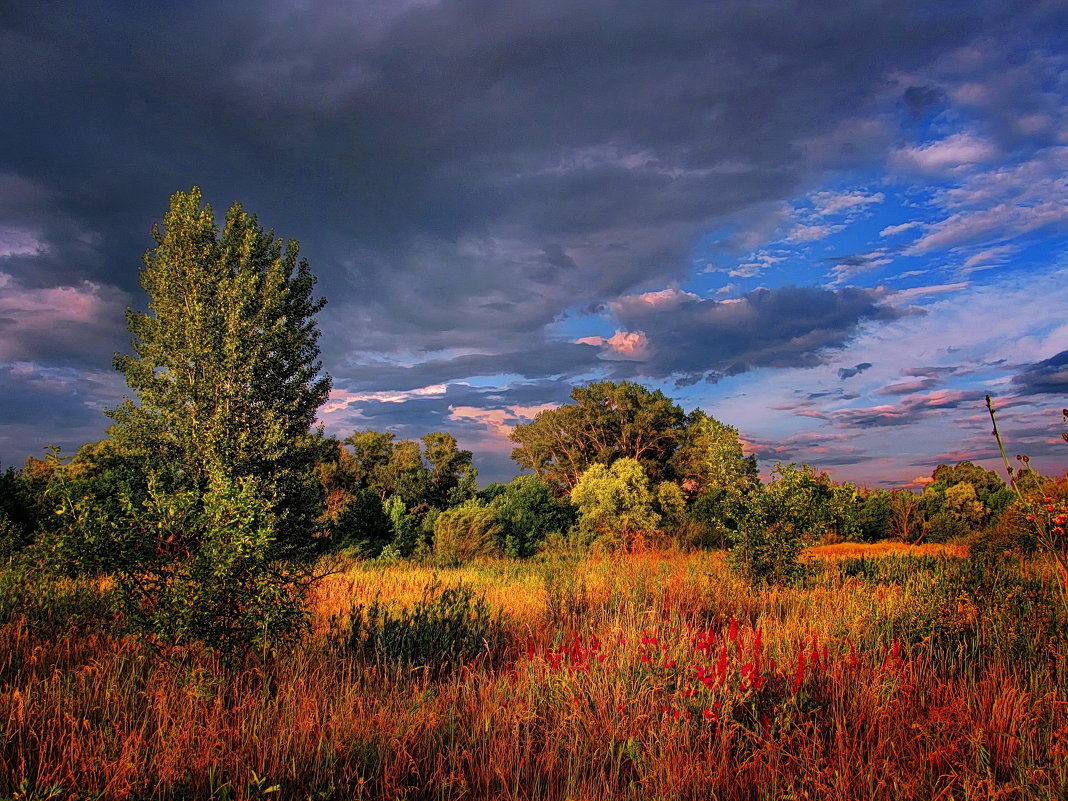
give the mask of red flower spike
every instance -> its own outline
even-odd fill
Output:
[[[796,693],[799,690],[804,680],[805,673],[806,657],[804,650],[802,650],[799,654],[796,672],[793,683],[793,688]]]

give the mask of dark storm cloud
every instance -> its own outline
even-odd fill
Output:
[[[7,2],[0,20],[0,103],[11,122],[0,129],[0,194],[0,271],[22,289],[95,286],[99,297],[143,300],[136,283],[140,258],[172,192],[199,184],[220,214],[236,198],[282,236],[299,238],[330,304],[321,317],[325,366],[343,385],[393,389],[498,372],[534,377],[576,375],[598,366],[616,376],[634,375],[636,364],[598,362],[594,349],[548,343],[546,329],[566,312],[679,279],[688,272],[693,245],[726,216],[778,205],[838,162],[855,163],[864,150],[839,128],[843,118],[871,112],[893,78],[987,32],[1059,30],[1057,11],[987,2],[856,3],[851,0],[722,4],[693,0],[662,2],[486,2],[482,0],[326,2]],[[839,347],[865,313],[862,300],[843,296],[822,311],[798,295],[800,321],[733,333],[709,320],[727,312],[694,315],[700,336],[692,343],[662,322],[654,333],[676,353],[658,350],[653,373],[693,377],[770,366],[817,363],[820,349]],[[62,329],[39,356],[60,363],[86,362],[88,342],[108,357],[127,343],[119,322],[85,337],[81,328]],[[353,354],[432,359],[414,367],[360,366]],[[802,344],[775,340],[799,330]],[[443,358],[450,349],[484,355]]]
[[[6,465],[21,461],[29,454],[43,459],[43,449],[49,445],[59,445],[66,454],[71,454],[85,442],[102,438],[108,421],[102,410],[121,398],[121,379],[114,371],[90,372],[67,368],[38,370],[28,365],[0,365],[0,419],[4,424],[0,428],[0,456]]]
[[[596,348],[588,345],[564,343],[543,346],[535,352],[466,355],[448,359],[431,360],[407,366],[378,363],[359,364],[335,370],[338,386],[369,391],[397,390],[406,391],[446,382],[452,379],[509,374],[517,374],[529,378],[542,378],[551,376],[570,377],[583,373],[598,364]]]
[[[939,88],[932,86],[909,86],[903,91],[902,98],[905,105],[914,116],[919,118],[931,108],[945,100],[945,92]]]
[[[44,363],[54,366],[83,366],[93,368],[105,368],[111,363],[114,344],[122,338],[126,295],[115,288],[84,282],[77,286],[64,286],[49,288],[32,288],[21,285],[0,272],[0,364],[20,362]],[[0,258],[0,269],[5,262]]]
[[[1013,377],[1012,382],[1023,394],[1038,394],[1043,393],[1068,395],[1068,350],[1059,353],[1046,360],[1027,366]]]
[[[144,248],[148,221],[160,215],[167,194],[196,182],[222,206],[237,197],[282,233],[306,241],[330,296],[380,300],[389,308],[457,301],[464,312],[513,282],[529,286],[529,265],[474,256],[475,270],[422,262],[419,253],[464,243],[508,240],[558,263],[569,260],[578,267],[564,294],[547,298],[544,314],[517,323],[535,326],[557,312],[562,298],[590,297],[682,271],[690,237],[715,216],[795,190],[806,167],[797,142],[824,129],[882,85],[888,69],[908,69],[990,24],[999,3],[868,7],[849,2],[750,6],[681,2],[647,5],[612,2],[493,3],[448,0],[438,3],[287,4],[25,4],[12,10],[3,36],[5,108],[20,107],[22,122],[2,135],[6,169],[54,191],[54,207],[99,236],[97,265],[68,268],[109,272]],[[441,297],[440,272],[453,278],[448,297]],[[412,285],[414,274],[431,285],[425,294]],[[132,290],[133,275],[112,278]],[[497,268],[498,282],[487,282],[485,270]]]
[[[761,367],[810,367],[823,363],[829,351],[842,347],[853,337],[863,320],[894,320],[904,312],[883,305],[875,291],[851,287],[835,290],[813,287],[788,287],[755,290],[736,300],[716,301],[680,293],[670,298],[631,296],[612,305],[625,330],[643,333],[648,339],[651,355],[641,363],[640,373],[654,378],[734,375]]]

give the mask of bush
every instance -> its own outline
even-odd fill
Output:
[[[164,492],[151,483],[144,501],[137,506],[125,497],[118,498],[119,514],[98,507],[93,498],[60,497],[59,517],[63,522],[48,543],[53,561],[85,574],[111,573],[130,628],[167,650],[201,644],[232,657],[253,647],[266,650],[298,637],[305,627],[304,597],[309,585],[308,575],[272,556],[276,527],[269,503],[262,498],[254,478],[235,483],[217,476],[200,503],[193,492]]]
[[[566,532],[575,522],[574,509],[569,504],[554,497],[548,485],[532,474],[518,477],[508,484],[487,494],[492,498],[490,506],[503,530],[504,549],[508,556],[521,558],[532,556],[539,548],[549,533],[556,532]]]
[[[581,475],[571,494],[571,500],[579,512],[579,526],[582,532],[595,536],[598,542],[609,547],[629,548],[644,541],[647,536],[658,531],[661,521],[660,515],[653,509],[654,498],[645,469],[638,461],[628,458],[615,460],[610,467],[595,463]]]
[[[805,547],[821,538],[834,523],[833,488],[825,475],[816,475],[807,465],[800,467],[778,464],[773,472],[777,478],[761,491],[753,492],[748,498],[748,506],[737,530],[731,533],[732,546],[727,562],[743,579],[754,586],[795,582],[807,573],[799,558]]]

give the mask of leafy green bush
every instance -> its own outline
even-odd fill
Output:
[[[599,463],[594,464],[581,474],[571,493],[571,501],[578,510],[580,530],[597,538],[597,542],[611,548],[628,548],[641,543],[648,536],[658,532],[662,517],[653,509],[654,497],[645,468],[636,460],[622,457],[607,467]]]
[[[754,586],[794,582],[805,576],[806,570],[799,558],[804,548],[818,540],[834,523],[833,488],[825,475],[817,475],[807,466],[783,465],[779,463],[773,472],[776,478],[761,491],[755,491],[748,496],[746,510],[736,531],[730,532],[731,544],[728,562],[738,575]]]
[[[476,659],[494,661],[506,640],[501,610],[494,613],[484,599],[462,584],[446,588],[435,579],[424,588],[422,599],[410,608],[398,610],[376,598],[367,606],[354,604],[351,610],[347,630],[334,629],[333,639],[344,650],[381,664],[398,666],[408,669],[421,667],[436,677]]]
[[[260,494],[254,478],[234,483],[215,475],[210,490],[199,499],[194,492],[165,492],[150,482],[146,498],[138,506],[123,496],[118,501],[122,511],[116,515],[96,505],[93,498],[60,497],[58,516],[62,521],[49,542],[54,563],[75,566],[85,574],[111,573],[129,627],[165,647],[184,647],[198,642],[230,655],[253,648],[273,647],[300,635],[305,623],[303,600],[309,578],[298,568],[273,556],[275,522],[270,505]]]
[[[507,485],[495,489],[487,494],[492,498],[490,506],[503,530],[505,552],[510,556],[519,558],[532,556],[551,532],[566,532],[575,522],[574,509],[569,504],[554,497],[549,486],[533,475],[518,476]]]

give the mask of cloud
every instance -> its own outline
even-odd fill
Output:
[[[636,296],[622,298],[611,305],[624,329],[644,331],[651,351],[641,366],[641,375],[653,378],[676,378],[684,381],[711,380],[760,368],[813,366],[823,362],[828,351],[843,347],[857,332],[863,321],[888,321],[901,317],[901,312],[885,305],[874,291],[849,287],[837,290],[788,286],[775,289],[759,289],[732,300],[683,298],[669,308],[650,307]]]
[[[51,364],[103,365],[110,361],[110,346],[122,336],[126,295],[115,288],[84,281],[78,285],[47,288],[26,287],[7,274],[0,272],[0,363],[46,361]]]
[[[935,295],[940,295],[960,292],[969,288],[970,284],[964,281],[955,283],[921,286],[892,292],[891,299],[897,303],[902,304],[913,302],[917,299]]]
[[[879,395],[910,395],[939,387],[943,382],[937,378],[924,378],[917,381],[895,383],[882,387],[875,392]]]
[[[837,374],[840,380],[845,380],[861,373],[873,366],[871,363],[866,362],[862,362],[850,368],[839,368]]]
[[[842,230],[842,226],[819,224],[798,224],[791,229],[785,238],[784,242],[795,244],[812,242],[827,238],[832,234],[838,231]]]
[[[852,213],[870,206],[882,203],[885,199],[884,193],[880,192],[849,191],[835,192],[822,191],[814,194],[811,198],[817,214],[822,216],[831,215],[840,215],[844,213]]]
[[[984,249],[969,256],[961,267],[961,272],[966,274],[980,270],[990,269],[1006,264],[1008,256],[1018,250],[1013,246],[997,246]]]
[[[982,163],[993,161],[999,154],[995,144],[968,133],[959,133],[950,136],[943,140],[922,145],[900,149],[892,155],[892,161],[899,169],[914,170],[925,173],[936,173],[951,172],[956,169]]]
[[[969,175],[957,185],[937,191],[934,204],[944,209],[948,216],[926,227],[924,234],[904,252],[911,255],[921,255],[965,244],[1013,240],[1045,228],[1065,229],[1068,225],[1068,146],[1044,148],[1031,158],[1016,164],[1008,164]]]
[[[0,395],[0,458],[5,466],[15,466],[28,456],[43,458],[43,449],[50,444],[60,446],[66,454],[71,454],[84,443],[102,438],[108,421],[103,414],[103,409],[115,406],[122,399],[123,379],[115,370],[88,370],[69,367],[42,367],[26,362],[0,365],[0,384],[4,388]]]
[[[643,361],[649,354],[649,343],[648,338],[643,331],[630,332],[617,330],[611,338],[605,338],[597,336],[584,337],[576,340],[577,343],[603,347],[602,358],[611,360],[616,359]]]
[[[887,257],[887,251],[883,249],[878,249],[867,253],[833,257],[828,258],[823,261],[831,262],[835,265],[832,269],[835,284],[841,284],[857,275],[883,267],[892,263],[892,259]]]
[[[884,237],[893,236],[919,227],[923,227],[924,223],[917,221],[910,221],[905,223],[884,227],[879,233],[880,237]]]
[[[982,391],[939,390],[930,393],[910,395],[897,404],[876,406],[867,408],[844,409],[824,415],[836,424],[850,428],[860,428],[913,425],[923,418],[947,410],[954,410],[966,404],[973,404],[985,398]]]
[[[1012,384],[1025,394],[1055,394],[1068,395],[1068,349],[1045,360],[1029,365],[1016,374],[1012,380]]]

